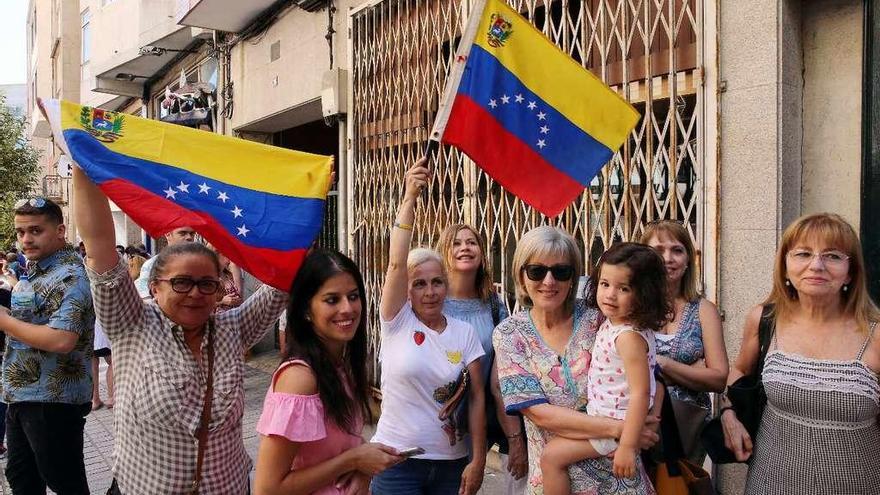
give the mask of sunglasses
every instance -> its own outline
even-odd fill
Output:
[[[544,279],[549,270],[555,280],[564,282],[570,280],[574,274],[574,269],[571,265],[565,264],[559,264],[551,266],[548,266],[540,264],[527,264],[522,269],[528,278],[533,281],[540,281]]]
[[[173,277],[175,278],[166,279],[156,278],[155,281],[170,283],[172,290],[177,293],[184,294],[188,294],[195,285],[197,287],[199,292],[204,295],[213,295],[219,290],[220,282],[214,279],[202,279],[197,281],[191,278],[185,277]]]
[[[46,199],[39,197],[35,197],[37,198],[24,199],[17,201],[14,205],[14,209],[20,208],[26,205],[29,205],[35,208],[42,208],[46,206]]]

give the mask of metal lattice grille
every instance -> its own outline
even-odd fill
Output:
[[[546,223],[557,224],[575,235],[582,244],[589,267],[613,241],[637,239],[646,223],[655,219],[682,219],[699,247],[703,230],[701,114],[702,97],[699,53],[702,0],[507,0],[550,39],[631,102],[643,117],[625,144],[577,201],[556,219],[548,219],[503,190],[459,151],[442,146],[434,162],[432,182],[417,208],[414,244],[433,245],[441,230],[450,223],[465,222],[476,226],[488,242],[497,283],[509,297],[513,291],[509,265],[519,237],[531,228]],[[370,321],[378,322],[377,307],[388,256],[389,231],[402,193],[404,172],[423,152],[470,2],[443,0],[387,0],[353,11],[351,23],[352,89],[349,221],[349,248],[364,275],[369,297]]]

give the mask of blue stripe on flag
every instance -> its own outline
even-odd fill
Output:
[[[549,163],[586,187],[601,167],[613,157],[612,151],[578,127],[530,90],[492,55],[475,43],[471,50],[459,88],[459,93],[465,94],[496,118],[502,126],[531,148]]]
[[[67,129],[63,133],[73,159],[95,183],[99,184],[112,179],[124,180],[158,196],[173,202],[188,210],[209,214],[234,237],[253,247],[285,250],[308,248],[321,229],[325,202],[320,199],[285,196],[248,189],[207,178],[182,169],[135,158],[109,150],[83,130]],[[246,229],[247,235],[240,235],[242,225]],[[248,171],[243,166],[242,175]]]

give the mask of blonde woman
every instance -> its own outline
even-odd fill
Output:
[[[523,423],[521,417],[506,415],[496,372],[493,365],[495,355],[492,342],[494,328],[509,315],[506,306],[494,289],[485,241],[472,226],[465,224],[453,224],[444,229],[437,244],[437,250],[443,258],[449,283],[443,313],[471,324],[476,332],[485,354],[480,360],[486,391],[486,427],[487,449],[497,444],[501,453],[503,478],[502,485],[503,495],[524,494],[526,489],[526,474],[528,465]]]
[[[509,414],[521,414],[525,419],[529,464],[527,490],[528,495],[557,495],[545,491],[540,461],[547,442],[555,436],[576,440],[621,438],[624,421],[586,414],[588,399],[588,372],[600,323],[599,312],[576,300],[576,278],[584,269],[580,248],[572,236],[558,227],[542,226],[531,230],[520,238],[513,258],[512,267],[518,302],[525,309],[508,318],[496,328],[493,337],[498,375],[506,409]],[[573,494],[634,495],[654,495],[654,490],[637,456],[634,477],[618,478],[613,475],[613,461],[609,456],[595,459],[586,459],[569,466],[570,489]],[[658,440],[654,430],[662,401],[662,395],[655,397],[653,408],[640,435],[640,447],[649,448]],[[618,379],[626,380],[622,369]]]
[[[746,318],[740,354],[728,378],[728,384],[755,370],[759,356],[759,325],[764,313],[774,328],[761,375],[767,399],[757,438],[753,441],[726,399],[722,401],[722,421],[726,445],[741,462],[751,458],[746,489],[746,494],[875,494],[880,483],[880,429],[877,419],[880,414],[880,341],[875,330],[880,313],[867,293],[864,262],[859,239],[851,226],[838,215],[824,213],[801,217],[785,230],[776,255],[772,291],[763,306],[755,306]]]

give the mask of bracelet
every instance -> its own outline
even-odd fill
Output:
[[[393,227],[399,228],[399,229],[411,231],[413,230],[413,226],[410,224],[403,223],[398,221],[394,221]]]
[[[727,406],[723,407],[719,410],[718,417],[720,417],[728,410],[733,410],[735,414],[737,414],[736,413],[735,409],[731,406]]]

